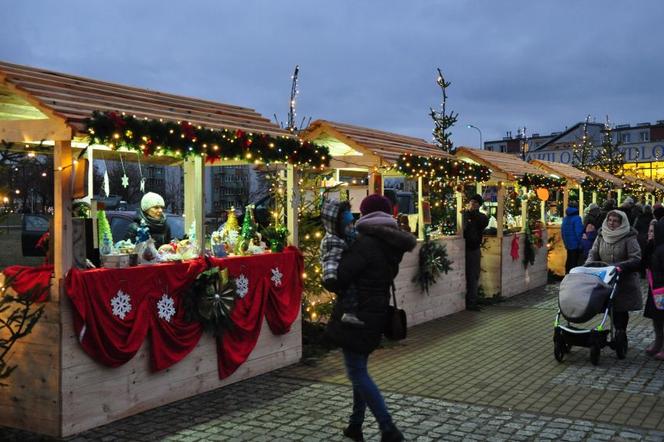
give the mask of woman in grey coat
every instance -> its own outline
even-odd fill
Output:
[[[626,213],[617,210],[611,210],[603,222],[602,227],[589,253],[586,264],[595,261],[601,261],[617,267],[620,277],[614,298],[613,311],[614,325],[617,333],[626,333],[629,316],[629,312],[642,309],[642,296],[640,292],[639,275],[638,273],[641,259],[641,250],[637,238],[637,231],[631,227]]]

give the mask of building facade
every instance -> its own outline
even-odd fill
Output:
[[[574,164],[574,145],[581,145],[583,138],[585,125],[585,132],[593,146],[601,146],[604,134],[604,124],[580,122],[561,132],[556,132],[543,136],[536,134],[526,138],[522,136],[513,137],[509,134],[501,140],[490,141],[484,142],[484,149],[495,151],[512,153],[524,156],[526,160],[537,159],[568,164]],[[624,151],[626,164],[624,169],[633,171],[637,175],[645,178],[664,180],[664,120],[659,120],[655,123],[639,123],[635,125],[623,124],[613,127],[611,131],[612,142],[619,144],[619,148]]]

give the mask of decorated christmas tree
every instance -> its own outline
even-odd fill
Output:
[[[625,154],[624,150],[620,148],[620,142],[613,142],[612,131],[607,115],[607,119],[603,129],[603,140],[597,158],[597,166],[602,170],[609,173],[620,176],[623,171],[623,166],[625,163]]]
[[[242,238],[248,241],[255,238],[256,232],[256,226],[254,216],[254,205],[248,205],[245,209],[245,214],[242,226],[241,233]]]
[[[434,122],[435,126],[433,132],[434,139],[438,147],[445,152],[453,152],[453,144],[450,138],[451,136],[450,128],[456,123],[459,114],[452,111],[448,114],[446,108],[447,95],[446,90],[451,84],[451,82],[445,80],[442,71],[438,68],[438,76],[436,81],[442,92],[443,96],[441,106],[441,110],[437,111],[430,107],[430,115]]]
[[[237,218],[235,214],[235,209],[231,207],[232,208],[228,210],[228,215],[226,223],[225,223],[223,231],[227,233],[231,231],[239,231],[240,227]]]
[[[106,214],[104,210],[99,210],[97,213],[98,237],[99,242],[101,245],[106,237],[107,241],[111,244],[115,243],[113,241],[112,232]]]
[[[594,148],[591,137],[589,136],[588,129],[588,124],[590,120],[590,115],[588,115],[583,126],[583,133],[580,141],[573,145],[573,160],[575,167],[583,170],[591,167],[594,163],[593,154]]]

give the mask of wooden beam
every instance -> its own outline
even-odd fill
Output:
[[[418,190],[417,194],[418,214],[418,239],[424,240],[425,236],[424,214],[423,205],[423,179],[420,175],[418,178]]]
[[[463,206],[463,193],[455,190],[456,208],[456,235],[463,235],[463,212],[462,214]]]
[[[497,232],[497,238],[503,238],[504,222],[504,214],[506,193],[504,184],[498,184],[497,195],[497,208],[496,212]]]
[[[0,139],[10,142],[18,143],[25,142],[38,143],[44,140],[72,140],[72,129],[65,124],[59,121],[51,119],[41,119],[39,120],[14,120],[8,121],[4,120],[0,121]]]
[[[196,243],[202,255],[205,251],[205,204],[204,185],[205,177],[203,171],[203,159],[197,156],[192,159],[185,160],[183,167],[184,171],[185,217],[185,222],[184,229],[186,234],[193,222],[196,230]]]
[[[54,205],[55,203],[53,230],[51,238],[54,242],[54,256],[55,278],[57,284],[61,285],[64,277],[71,267],[73,260],[73,244],[71,210],[72,206],[71,193],[71,180],[73,169],[72,162],[71,141],[56,141],[54,149]]]
[[[583,217],[584,205],[584,193],[582,188],[579,184],[578,188],[579,196],[579,202],[578,206],[579,210],[579,214]]]
[[[298,227],[298,216],[300,200],[299,195],[299,174],[292,164],[288,164],[287,167],[287,227],[289,234],[288,243],[297,247],[299,244]]]

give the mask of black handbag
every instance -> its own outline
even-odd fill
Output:
[[[395,289],[394,283],[391,285],[393,305],[388,305],[385,328],[384,329],[384,334],[387,339],[395,341],[404,340],[407,336],[407,319],[405,310],[397,308]]]

